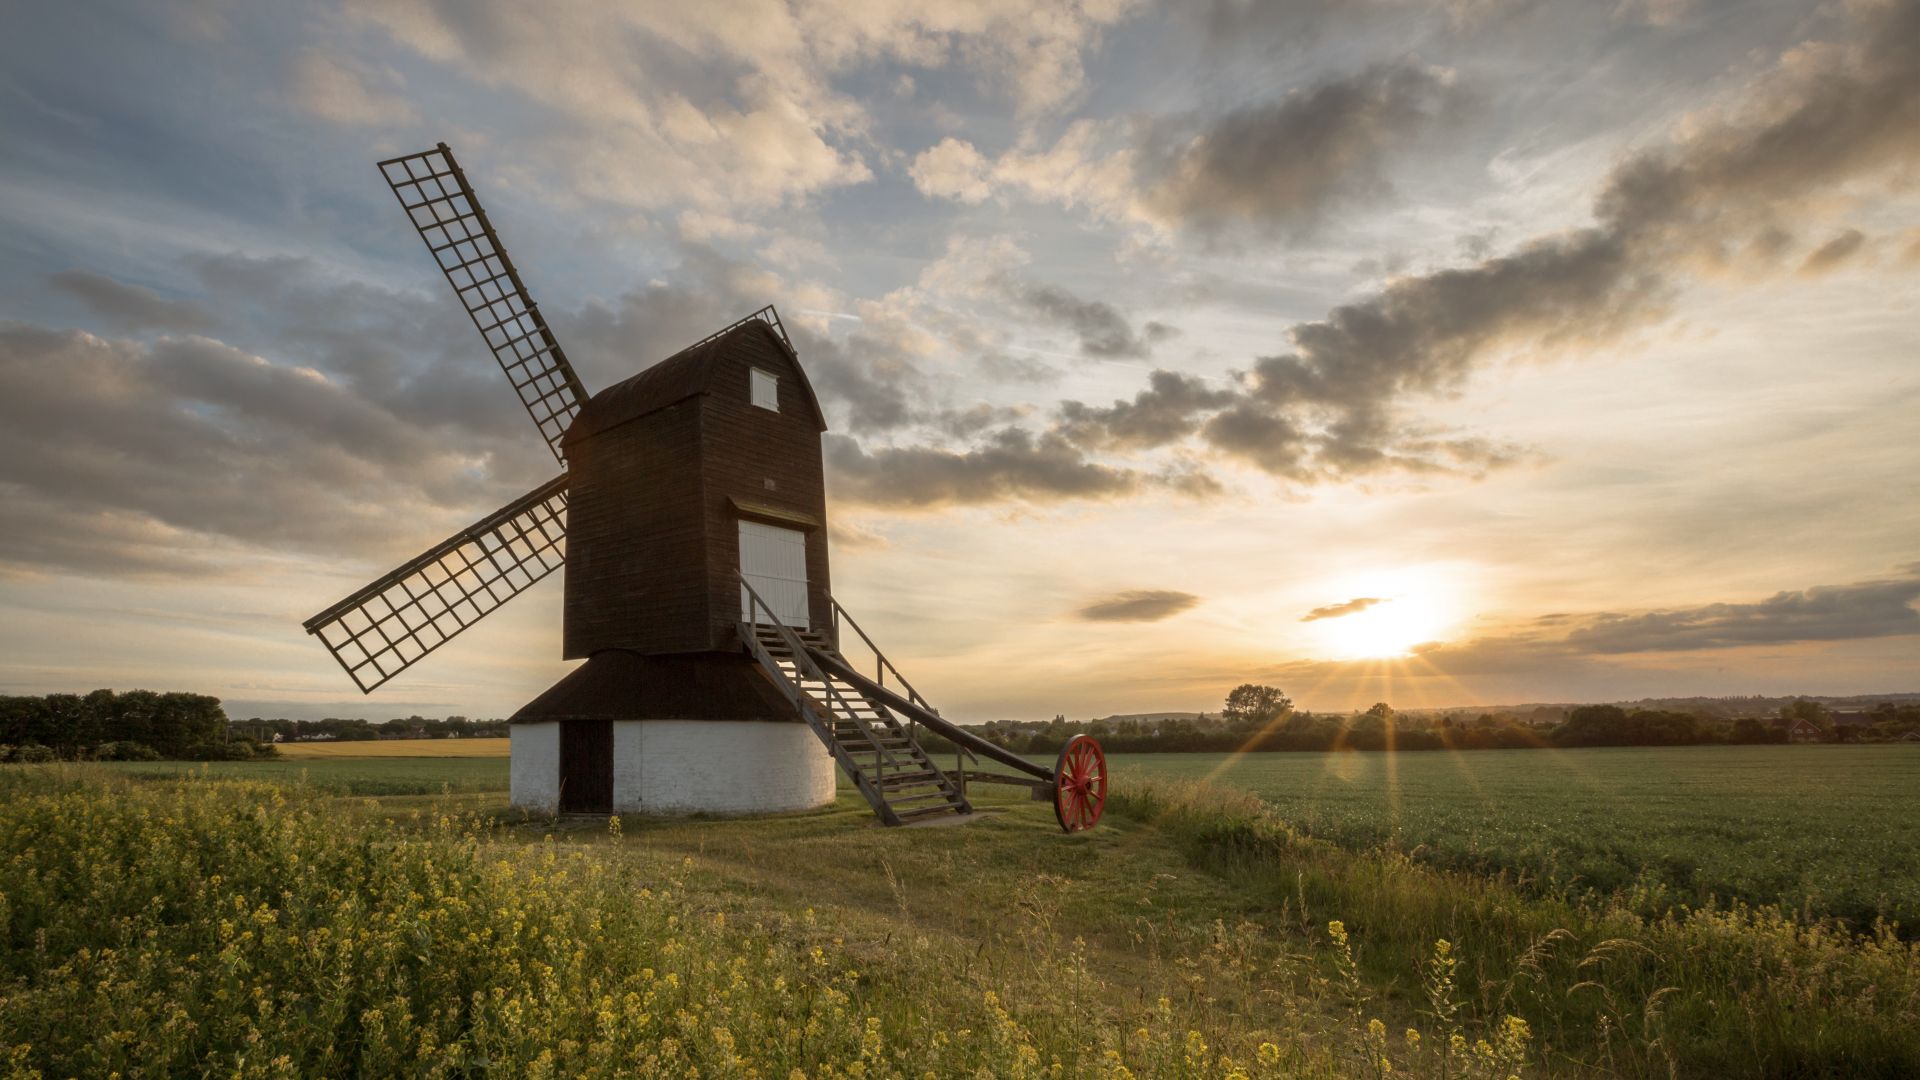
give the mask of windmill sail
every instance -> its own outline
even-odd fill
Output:
[[[318,636],[363,692],[370,692],[563,564],[567,477],[563,474],[456,534],[303,623],[308,633]]]
[[[444,142],[435,149],[380,162],[379,167],[555,455],[561,461],[560,439],[587,394],[528,292],[458,164]]]

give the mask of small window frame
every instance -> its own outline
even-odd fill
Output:
[[[753,406],[779,413],[779,376],[775,373],[756,367],[749,369],[749,400]]]

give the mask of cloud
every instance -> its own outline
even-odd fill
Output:
[[[1663,682],[1681,693],[1699,693],[1702,684],[1725,686],[1719,693],[1753,693],[1756,679],[1788,691],[1782,680],[1833,680],[1846,655],[1831,648],[1835,643],[1920,640],[1920,614],[1912,606],[1920,596],[1920,567],[1909,566],[1888,579],[1786,591],[1766,599],[1640,611],[1559,613],[1529,619],[1512,631],[1419,646],[1401,662],[1312,660],[1285,662],[1259,675],[1291,685],[1312,684],[1315,696],[1437,705],[1492,699],[1551,701],[1610,700],[1648,691]],[[1741,650],[1761,659],[1757,662],[1726,654]]]
[[[780,305],[787,330],[832,423],[838,429],[861,434],[889,432],[929,417],[931,393],[915,360],[925,350],[912,328],[888,318],[854,320],[852,332],[833,337],[802,312],[836,299],[791,283],[703,244],[681,242],[677,267],[664,278],[627,291],[612,301],[594,300],[574,311],[547,311],[558,337],[583,365],[590,390],[623,379],[769,303]]]
[[[1616,343],[1664,319],[1688,272],[1746,260],[1771,269],[1792,225],[1801,226],[1836,186],[1894,174],[1920,158],[1920,2],[1900,0],[1857,5],[1853,41],[1798,44],[1728,104],[1689,116],[1667,142],[1633,153],[1613,167],[1593,199],[1593,224],[1537,237],[1461,266],[1397,277],[1377,292],[1290,328],[1287,349],[1256,358],[1231,391],[1197,403],[1158,373],[1134,401],[1103,409],[1063,401],[1053,435],[1082,448],[1150,450],[1194,439],[1216,455],[1300,484],[1322,484],[1393,473],[1481,474],[1531,459],[1528,449],[1481,435],[1437,428],[1410,415],[1414,402],[1457,393],[1474,375],[1498,361],[1538,361]],[[1456,115],[1467,103],[1448,73],[1407,61],[1330,79],[1273,102],[1245,107],[1215,119],[1159,118],[1129,126],[1077,120],[1049,150],[1017,145],[980,173],[981,156],[957,142],[943,152],[957,174],[943,189],[978,197],[975,181],[1120,219],[1197,229],[1299,229],[1355,191],[1378,193],[1393,146]],[[1003,289],[1079,330],[1084,351],[1123,354],[1143,347],[1110,305],[1047,294],[1002,272]],[[1844,233],[1809,261],[1810,271],[1852,256],[1862,242]]]
[[[1193,433],[1196,418],[1231,401],[1235,397],[1232,391],[1210,388],[1204,379],[1160,368],[1149,375],[1149,387],[1138,392],[1131,401],[1117,400],[1109,407],[1095,407],[1076,401],[1063,401],[1059,407],[1056,429],[1064,438],[1082,447],[1099,450],[1145,450],[1168,445]]]
[[[309,48],[293,61],[289,71],[291,93],[296,104],[311,115],[330,123],[345,126],[381,126],[391,129],[414,123],[420,118],[413,106],[397,93],[374,89],[369,83],[376,76],[345,59]],[[380,79],[390,84],[398,84],[398,77],[388,73]]]
[[[1105,622],[1158,622],[1172,617],[1196,606],[1201,597],[1185,592],[1166,590],[1131,590],[1117,593],[1093,602],[1079,609],[1078,616],[1086,621]]]
[[[214,554],[250,549],[390,557],[411,545],[424,546],[518,493],[476,467],[486,460],[486,437],[404,419],[312,369],[283,365],[203,337],[164,338],[151,345],[8,321],[0,324],[0,483],[19,512],[0,533],[0,563],[99,571],[119,565],[130,573],[193,569]]]
[[[1195,424],[1205,444],[1229,457],[1297,482],[1316,483],[1386,472],[1481,471],[1524,459],[1525,451],[1481,438],[1422,430],[1404,414],[1413,400],[1454,392],[1473,374],[1498,358],[1538,359],[1611,342],[1663,318],[1688,266],[1724,264],[1782,229],[1783,216],[1804,217],[1808,199],[1844,183],[1911,166],[1920,159],[1920,8],[1920,2],[1865,4],[1855,44],[1806,43],[1790,51],[1733,106],[1694,117],[1667,143],[1632,155],[1614,167],[1594,201],[1595,225],[1530,240],[1512,251],[1465,266],[1398,278],[1377,293],[1290,329],[1291,351],[1257,358],[1238,400]]]
[[[1856,255],[1864,247],[1865,237],[1859,230],[1850,228],[1831,239],[1809,254],[1800,267],[1800,274],[1811,276],[1825,273],[1836,268]]]
[[[547,113],[537,149],[521,157],[527,170],[558,168],[579,194],[649,210],[693,207],[735,215],[770,210],[873,178],[867,155],[873,123],[865,105],[836,87],[884,64],[957,69],[994,97],[1011,100],[1021,116],[1038,116],[1075,99],[1085,83],[1082,55],[1137,6],[1125,0],[1058,3],[1041,15],[1012,0],[963,0],[935,5],[834,2],[807,4],[631,4],[608,0],[537,9],[504,0],[452,4],[443,0],[352,0],[348,10],[410,50],[497,92],[534,103]]]
[[[1920,596],[1920,574],[1898,579],[1781,592],[1760,602],[1724,603],[1631,615],[1604,614],[1566,636],[1565,645],[1577,651],[1598,654],[1682,651],[1728,648],[1759,644],[1844,640],[1920,634],[1920,612],[1912,606]]]
[[[1415,435],[1398,413],[1408,399],[1453,391],[1496,350],[1510,349],[1535,356],[1607,342],[1663,311],[1672,285],[1617,236],[1600,229],[1532,241],[1515,252],[1466,267],[1399,279],[1371,298],[1337,308],[1321,321],[1296,325],[1290,332],[1295,351],[1257,359],[1248,375],[1245,398],[1209,421],[1202,433],[1212,447],[1276,475],[1309,482],[1391,471],[1449,471],[1460,462],[1497,463],[1512,455],[1488,455],[1485,440]]]
[[[1104,301],[1083,299],[1063,287],[1022,282],[1009,277],[1003,286],[1011,297],[1045,320],[1072,330],[1078,338],[1082,355],[1101,359],[1146,357],[1154,347],[1177,333],[1176,328],[1154,321],[1146,322],[1137,333],[1125,315]]]
[[[989,162],[971,143],[949,136],[935,146],[919,154],[910,165],[908,172],[918,190],[929,197],[949,199],[968,204],[978,204],[988,198],[992,190],[987,178]]]
[[[1467,100],[1450,71],[1402,61],[1332,78],[1272,101],[1246,106],[1215,117],[1162,118],[1147,125],[1134,153],[1142,209],[1148,217],[1173,227],[1217,235],[1232,230],[1301,231],[1341,204],[1377,200],[1390,191],[1386,163],[1417,137],[1459,117]]]
[[[908,172],[925,196],[978,204],[997,191],[1089,210],[1104,218],[1217,237],[1233,232],[1261,235],[1304,232],[1342,205],[1379,199],[1390,191],[1388,164],[1424,135],[1462,118],[1471,103],[1451,72],[1404,60],[1326,79],[1283,96],[1214,115],[1191,113],[1145,117],[1122,122],[1075,121],[1049,149],[1020,143],[992,161],[969,142],[950,137],[916,157]]]
[[[1315,608],[1301,618],[1300,622],[1310,622],[1340,617],[1364,611],[1378,604],[1387,602],[1387,598],[1359,597],[1344,602]]]
[[[87,309],[113,329],[128,332],[156,331],[186,333],[207,331],[215,325],[215,318],[199,305],[189,301],[168,299],[147,288],[120,282],[104,275],[78,270],[67,270],[48,275],[47,281],[54,287],[79,299]]]
[[[1037,436],[1019,428],[1004,428],[990,434],[982,443],[963,449],[920,446],[866,448],[846,436],[828,435],[824,443],[830,494],[837,500],[868,506],[912,509],[1015,501],[1046,504],[1072,499],[1111,499],[1128,495],[1156,481],[1141,473],[1090,461],[1074,447],[1056,436]]]

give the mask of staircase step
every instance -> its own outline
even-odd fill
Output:
[[[886,777],[879,781],[882,787],[888,789],[895,789],[916,786],[923,784],[934,784],[940,782],[939,773],[922,770],[912,773]]]

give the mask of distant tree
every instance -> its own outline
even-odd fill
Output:
[[[1222,713],[1223,717],[1237,727],[1263,726],[1289,713],[1293,704],[1279,688],[1250,683],[1240,685],[1228,694]]]
[[[1831,710],[1824,704],[1810,699],[1802,698],[1783,706],[1779,712],[1782,717],[1791,721],[1806,720],[1824,729],[1831,727]]]
[[[1630,745],[1632,741],[1626,712],[1616,705],[1584,705],[1572,709],[1563,723],[1552,730],[1551,739],[1557,746],[1609,746]]]

